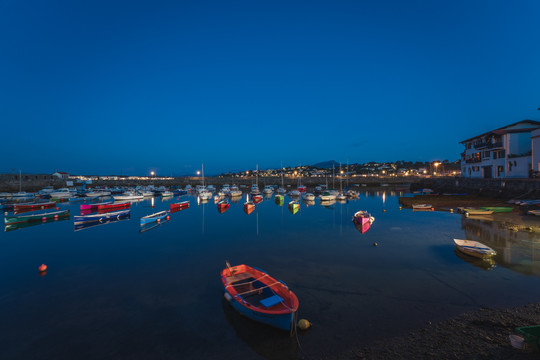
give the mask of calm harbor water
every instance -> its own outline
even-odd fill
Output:
[[[299,212],[293,214],[287,209],[288,197],[282,207],[266,198],[249,216],[243,210],[244,197],[220,214],[213,202],[199,204],[194,196],[182,196],[179,201],[190,200],[191,208],[170,215],[170,220],[146,232],[140,232],[139,217],[166,209],[180,198],[154,199],[133,203],[130,219],[82,229],[75,229],[72,216],[80,214],[79,204],[60,203],[60,209],[71,209],[71,219],[15,229],[0,233],[0,359],[234,359],[296,359],[300,354],[296,338],[241,317],[224,300],[219,274],[228,259],[232,266],[243,263],[261,268],[287,283],[300,299],[299,318],[306,318],[315,325],[297,337],[307,356],[322,357],[334,355],[377,339],[398,335],[410,329],[480,307],[518,306],[540,299],[540,240],[533,234],[499,229],[497,217],[476,219],[449,212],[416,212],[399,208],[397,192],[363,192],[359,199],[327,206],[303,204]],[[498,254],[492,263],[473,259],[455,252],[452,238],[476,239],[497,250]],[[362,235],[350,220],[357,210],[367,210],[376,218],[371,229]],[[47,274],[40,277],[36,268],[43,263],[49,265]]]

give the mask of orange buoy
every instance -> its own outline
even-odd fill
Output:
[[[169,220],[170,220],[170,216],[167,216],[166,219]]]
[[[158,217],[157,222],[158,223],[160,223],[160,219]]]
[[[39,266],[39,271],[42,272],[47,270],[47,266],[45,264],[41,264],[43,265]]]
[[[59,210],[59,207],[56,207],[56,210]]]

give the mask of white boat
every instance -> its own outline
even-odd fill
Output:
[[[454,239],[454,242],[458,250],[464,253],[475,257],[484,259],[489,258],[496,255],[496,251],[488,246],[476,241],[470,240]]]
[[[533,215],[540,216],[540,210],[532,210],[528,211],[528,213]]]
[[[241,197],[242,195],[242,191],[238,190],[231,190],[229,194],[230,197]]]
[[[110,196],[111,194],[111,192],[107,191],[102,191],[96,190],[98,191],[87,192],[85,195],[88,197],[101,197]],[[51,193],[51,197],[53,197],[53,193]]]
[[[319,196],[320,200],[324,202],[335,201],[336,199],[336,195],[333,193],[327,190],[326,191],[322,191],[324,192]]]
[[[163,191],[162,193],[162,197],[170,197],[174,196],[174,193],[170,191]]]
[[[140,194],[133,192],[125,192],[124,194],[112,196],[115,201],[133,200],[138,201],[136,200],[141,200],[145,197],[141,194]]]
[[[433,208],[431,204],[413,204],[412,206],[413,210],[433,210]]]
[[[303,199],[307,201],[311,201],[315,200],[315,195],[312,193],[307,193],[303,195]]]
[[[287,194],[291,197],[299,197],[301,195],[300,191],[296,190],[292,190]]]
[[[270,195],[272,194],[274,190],[272,186],[270,185],[266,185],[264,189],[263,190],[263,194]]]
[[[73,196],[71,192],[70,192],[68,188],[63,188],[59,189],[50,193],[50,197],[54,199],[67,199]]]

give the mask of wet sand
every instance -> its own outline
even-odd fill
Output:
[[[335,359],[381,359],[385,360],[396,359],[487,359],[501,360],[505,359],[522,360],[536,359],[540,358],[540,353],[537,349],[525,350],[516,349],[511,346],[508,336],[512,334],[519,334],[515,331],[516,327],[536,325],[540,324],[540,302],[520,307],[505,309],[498,309],[484,308],[471,312],[463,314],[457,317],[436,323],[427,323],[425,327],[410,332],[402,336],[379,341],[368,347],[361,347],[353,349],[335,357]]]

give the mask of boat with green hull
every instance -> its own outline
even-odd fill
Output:
[[[30,214],[7,216],[5,216],[5,224],[8,225],[20,223],[30,222],[37,221],[46,221],[52,219],[57,219],[71,216],[69,210],[63,210],[61,211],[43,212]]]
[[[512,212],[514,208],[512,207],[481,207],[480,209],[488,211],[492,211],[495,213],[499,213]]]

